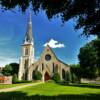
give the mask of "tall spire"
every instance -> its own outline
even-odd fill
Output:
[[[32,15],[30,10],[29,20],[29,24],[32,24]]]
[[[25,37],[24,43],[33,43],[32,32],[32,16],[30,11],[30,13],[28,22],[27,31]]]

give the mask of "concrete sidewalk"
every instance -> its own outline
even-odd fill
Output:
[[[31,83],[30,85],[30,83],[26,85],[23,85],[10,88],[2,89],[0,89],[0,92],[8,92],[12,91],[23,88],[31,86],[35,86],[43,83],[44,82],[40,82],[38,83]]]

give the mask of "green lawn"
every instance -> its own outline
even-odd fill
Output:
[[[2,89],[14,87],[23,85],[28,84],[30,83],[21,83],[19,84],[0,84],[0,89]]]
[[[51,83],[44,83],[46,84],[41,84],[34,87],[35,86],[31,87],[30,87],[19,90],[17,91],[23,91],[21,92],[27,93],[28,96],[30,96],[34,94],[34,95],[39,94],[37,95],[42,95],[49,96],[63,94],[82,94],[86,93],[84,94],[91,93],[95,93],[93,94],[98,93],[100,93],[100,86],[90,85],[84,84],[78,85],[80,86],[76,85],[73,86],[69,85],[71,86],[67,86]]]
[[[36,85],[38,86],[33,86],[21,89],[13,92],[1,93],[0,94],[0,100],[7,100],[5,99],[9,98],[9,100],[100,100],[100,86],[94,85],[80,84],[82,85],[75,85],[71,86],[73,85],[68,86],[60,85],[53,83],[43,83],[45,84]]]

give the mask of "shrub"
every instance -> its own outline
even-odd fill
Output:
[[[31,83],[33,81],[23,80],[19,80],[21,81],[17,81],[16,83]]]
[[[42,75],[39,71],[35,71],[34,76],[33,75],[34,80],[41,80],[42,76]]]
[[[54,83],[54,80],[47,80],[49,81],[45,81],[48,83]]]
[[[66,72],[65,83],[69,84],[71,81],[71,76],[70,72]]]
[[[61,81],[61,79],[59,73],[54,73],[53,77],[52,78],[56,83],[60,83]]]
[[[17,74],[14,74],[12,78],[12,83],[17,83],[18,81]]]

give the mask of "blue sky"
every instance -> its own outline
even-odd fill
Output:
[[[76,31],[75,32],[74,27],[75,23],[71,20],[64,24],[64,26],[63,26],[61,21],[60,18],[53,18],[52,20],[48,20],[47,17],[43,11],[42,11],[37,15],[36,16],[33,12],[32,15],[33,32],[33,36],[35,44],[35,56],[37,60],[39,58],[41,53],[44,48],[44,44],[50,41],[51,40],[58,42],[58,46],[59,44],[63,44],[63,46],[58,48],[52,48],[58,58],[66,63],[70,64],[74,64],[78,63],[78,59],[77,56],[79,52],[79,48],[83,46],[85,44],[95,38],[93,37],[88,37],[90,38],[83,37],[79,37],[79,36],[82,32],[82,30]],[[25,11],[27,12],[22,14],[22,13],[16,10],[15,9],[15,13],[11,11],[8,11],[4,12],[0,11],[0,66],[3,66],[12,62],[19,62],[20,55],[21,50],[21,46],[20,46],[23,42],[27,27],[27,23],[29,14],[29,11]]]

